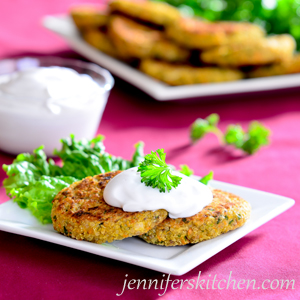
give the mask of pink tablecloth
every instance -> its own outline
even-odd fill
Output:
[[[185,280],[196,279],[201,271],[201,279],[212,280],[215,275],[217,280],[228,279],[229,274],[233,280],[252,279],[257,280],[256,289],[234,289],[232,284],[226,289],[212,289],[212,285],[202,285],[203,289],[187,289],[187,284],[181,289],[169,288],[162,297],[163,290],[153,288],[147,289],[126,289],[120,298],[116,294],[121,293],[126,273],[129,279],[162,279],[163,274],[143,268],[37,240],[0,231],[0,299],[173,299],[299,299],[300,263],[299,221],[300,213],[299,201],[300,171],[300,103],[299,90],[260,95],[245,95],[223,99],[189,103],[185,102],[160,103],[153,100],[125,83],[118,80],[112,92],[98,132],[105,135],[107,151],[130,159],[134,143],[139,140],[144,140],[146,152],[159,148],[165,148],[168,155],[168,162],[176,166],[185,163],[192,167],[197,175],[205,174],[210,170],[214,170],[216,179],[222,181],[275,193],[295,199],[295,206],[233,244],[183,276],[171,276],[170,280],[181,279]],[[38,1],[17,1],[1,1],[0,6],[0,57],[8,57],[23,53],[38,53],[76,56],[63,41],[40,26],[40,20],[43,15],[65,13],[72,1],[68,0]],[[188,127],[198,117],[204,117],[213,112],[220,114],[221,120],[220,127],[224,130],[229,123],[239,123],[245,126],[253,119],[261,121],[272,130],[272,144],[252,156],[243,157],[219,147],[217,139],[213,136],[208,136],[205,140],[192,147],[188,146]],[[292,281],[288,289],[275,288],[282,279]],[[0,163],[10,163],[13,157],[1,153]],[[0,203],[9,200],[1,189]],[[0,180],[5,176],[1,169]],[[263,281],[267,289],[263,289],[261,285]]]

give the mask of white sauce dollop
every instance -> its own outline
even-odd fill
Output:
[[[131,212],[150,211],[154,211],[160,209],[168,210],[170,218],[181,218],[193,216],[203,209],[204,207],[212,202],[213,196],[209,187],[190,177],[185,176],[179,172],[173,171],[172,174],[182,177],[181,183],[176,188],[172,188],[170,192],[160,193],[159,189],[150,187],[141,182],[141,176],[135,167],[122,172],[109,181],[104,190],[104,199],[106,203],[112,206],[121,208],[125,211]]]
[[[43,110],[51,114],[60,114],[63,108],[75,108],[79,109],[85,107],[88,103],[102,96],[104,90],[88,75],[79,73],[69,68],[59,67],[41,67],[37,68],[33,68],[13,73],[9,75],[2,75],[0,79],[0,105],[16,110],[39,111],[41,114]]]

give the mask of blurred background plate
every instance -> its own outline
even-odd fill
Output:
[[[82,39],[71,18],[65,15],[60,15],[56,16],[46,16],[43,20],[44,27],[59,35],[76,51],[85,57],[107,69],[120,78],[130,83],[155,99],[161,101],[178,100],[192,98],[202,98],[208,96],[214,96],[252,92],[268,91],[282,89],[300,87],[300,74],[296,74],[261,78],[248,79],[224,83],[202,84],[179,86],[170,86],[153,79],[128,65],[101,52],[88,44]]]

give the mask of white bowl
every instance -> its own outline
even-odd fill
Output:
[[[90,139],[95,136],[97,130],[105,108],[110,91],[114,84],[114,80],[110,73],[97,65],[76,60],[51,57],[24,57],[22,58],[0,60],[0,76],[5,75],[35,67],[48,67],[55,66],[73,69],[80,74],[88,74],[102,88],[103,92],[91,105],[86,105],[80,109],[69,109],[67,113],[50,114],[41,116],[37,110],[28,111],[21,108],[15,109],[5,107],[5,105],[0,105],[0,149],[5,152],[13,154],[18,154],[24,152],[29,152],[43,144],[47,155],[52,155],[54,149],[60,149],[60,139],[68,137],[73,133],[77,139]]]

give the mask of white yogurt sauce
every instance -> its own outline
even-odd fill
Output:
[[[74,70],[68,68],[58,67],[40,67],[17,72],[9,75],[4,75],[0,77],[0,105],[9,108],[26,110],[29,112],[39,110],[40,113],[59,114],[62,112],[62,108],[67,109],[84,107],[89,101],[93,100],[95,94],[103,94],[103,89],[93,81],[91,77],[87,75],[78,73]]]
[[[160,209],[168,210],[170,218],[181,218],[193,216],[203,209],[204,207],[212,202],[213,196],[209,187],[190,177],[185,176],[179,172],[173,171],[172,174],[182,177],[181,183],[176,188],[172,188],[170,192],[160,193],[159,189],[150,187],[141,182],[141,176],[135,167],[122,172],[109,181],[104,190],[104,199],[109,205],[121,208],[125,211],[131,212],[150,211],[154,211]]]
[[[60,139],[67,137],[72,133],[79,139],[90,139],[95,135],[106,104],[109,91],[103,86],[94,81],[91,76],[84,74],[80,74],[73,69],[62,67],[36,67],[6,75],[0,75],[0,129],[0,149],[13,154],[17,154],[23,152],[29,152],[41,145],[45,146],[45,151],[47,155],[51,155],[54,148],[60,149]]]

